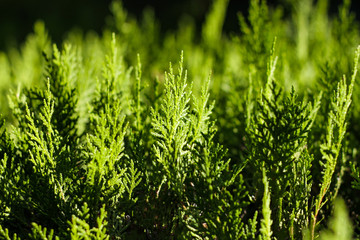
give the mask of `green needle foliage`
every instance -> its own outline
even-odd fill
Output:
[[[43,22],[37,22],[22,48],[0,52],[0,239],[312,239],[360,239],[360,233],[360,157],[360,89],[357,75],[360,52],[360,38],[359,25],[350,11],[351,0],[344,0],[337,14],[329,16],[330,0],[282,1],[270,7],[265,0],[250,0],[248,16],[238,15],[239,32],[228,33],[223,31],[229,0],[214,0],[200,32],[190,18],[182,19],[177,30],[163,34],[152,10],[146,10],[142,19],[135,19],[115,0],[110,7],[113,13],[101,34],[71,31],[60,45],[53,44]]]
[[[264,188],[262,210],[263,219],[261,221],[261,226],[260,231],[262,234],[259,238],[259,239],[263,239],[270,240],[271,238],[272,232],[271,228],[272,222],[271,218],[270,199],[269,185],[268,180],[266,176],[265,170],[263,167],[263,180]]]
[[[340,156],[340,152],[342,149],[342,144],[346,131],[347,124],[346,122],[346,118],[352,99],[353,89],[357,72],[357,68],[360,55],[360,47],[358,47],[355,56],[354,67],[349,88],[347,85],[345,75],[343,78],[338,84],[337,90],[331,103],[333,110],[330,111],[327,126],[326,142],[320,145],[320,150],[326,163],[321,162],[324,166],[323,175],[323,179],[318,197],[315,201],[315,210],[312,216],[312,238],[314,238],[314,233],[318,214],[321,208],[325,203],[324,198],[329,188],[333,174],[334,174],[337,161]],[[335,191],[333,195],[338,194]]]

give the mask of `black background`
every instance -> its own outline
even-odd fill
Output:
[[[100,34],[106,23],[106,19],[110,14],[109,6],[112,0],[63,0],[59,1],[51,0],[0,0],[0,50],[4,50],[10,47],[16,47],[23,42],[27,34],[32,32],[34,22],[38,19],[43,19],[53,41],[60,42],[66,32],[75,27],[82,29],[85,31],[94,30]],[[161,30],[164,31],[177,28],[179,18],[184,15],[188,15],[194,18],[199,26],[204,20],[205,15],[208,11],[212,0],[123,0],[123,4],[130,14],[137,17],[141,16],[144,8],[151,7],[155,12],[156,17],[161,25]],[[249,3],[249,0],[230,0],[224,27],[226,31],[238,31],[237,13],[241,12],[246,16]],[[330,14],[336,14],[341,0],[330,0]],[[353,0],[352,7],[352,11],[356,13],[359,20],[359,0]],[[267,0],[270,5],[282,4],[282,0]]]

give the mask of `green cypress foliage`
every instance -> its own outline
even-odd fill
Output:
[[[127,12],[120,1],[113,1],[110,7],[113,13],[101,34],[71,31],[60,46],[53,44],[43,23],[39,21],[20,49],[11,49],[0,54],[0,239],[312,239],[356,239],[360,237],[359,199],[360,181],[359,153],[360,139],[360,91],[357,74],[360,49],[359,25],[350,10],[351,0],[345,0],[336,15],[329,15],[330,0],[283,1],[277,5],[268,5],[265,0],[250,0],[248,16],[238,15],[239,34],[222,31],[230,1],[214,0],[201,30],[188,18],[180,21],[179,29],[163,34],[152,10],[146,10],[142,19],[136,19]]]

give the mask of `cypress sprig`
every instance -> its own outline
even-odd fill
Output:
[[[74,216],[72,217],[71,222],[69,220],[69,223],[71,231],[71,239],[77,240],[90,239],[97,239],[106,240],[110,238],[110,237],[106,232],[107,220],[106,222],[107,213],[104,206],[100,209],[100,213],[96,219],[97,226],[95,227],[91,227],[87,221],[88,221],[90,216],[89,211],[90,210],[87,205],[86,202],[82,208],[81,215],[80,217]]]
[[[267,180],[265,168],[262,169],[263,176],[262,180],[264,185],[264,192],[262,202],[262,213],[263,217],[261,220],[261,224],[260,231],[262,235],[261,235],[260,239],[269,240],[271,240],[272,233],[271,226],[273,222],[271,218],[271,213],[270,202],[271,200],[268,180]]]
[[[319,108],[320,98],[312,105],[305,105],[305,101],[299,101],[298,97],[293,87],[287,97],[277,86],[277,82],[274,77],[274,73],[277,59],[274,55],[274,43],[271,53],[267,71],[268,77],[264,92],[261,96],[257,106],[258,116],[253,116],[252,123],[249,134],[249,151],[250,149],[249,164],[256,169],[254,176],[255,179],[262,175],[260,169],[264,166],[267,176],[272,180],[269,181],[270,189],[274,197],[272,201],[272,205],[274,222],[274,234],[282,237],[289,236],[293,237],[301,233],[302,229],[307,225],[307,215],[309,211],[308,205],[310,200],[311,182],[311,168],[313,159],[307,150],[307,141],[308,133],[313,123],[313,119],[316,115]],[[300,193],[299,188],[303,189],[304,192]],[[286,233],[283,229],[291,229]]]
[[[54,236],[54,232],[52,228],[49,232],[49,234],[46,227],[42,227],[39,225],[35,223],[32,223],[33,226],[32,231],[31,238],[35,239],[50,240],[54,239],[57,240],[61,239],[57,236]]]
[[[5,230],[0,224],[0,233],[2,237],[6,240],[20,240],[21,238],[20,239],[16,233],[15,233],[11,236],[13,237],[9,237],[12,235],[9,232],[9,230],[5,228]]]
[[[186,177],[187,169],[189,165],[189,152],[187,149],[187,142],[190,125],[188,113],[191,92],[187,88],[187,74],[183,69],[183,55],[181,55],[178,73],[176,76],[171,65],[168,73],[165,74],[165,92],[159,113],[152,110],[152,123],[153,129],[152,133],[156,140],[154,148],[156,159],[164,172],[164,180],[176,185],[170,187],[180,196],[183,194],[183,183]]]
[[[355,53],[353,72],[351,78],[349,86],[347,85],[345,76],[339,81],[338,86],[331,103],[332,109],[329,114],[327,126],[327,133],[325,142],[320,146],[323,160],[322,164],[324,168],[322,173],[323,177],[319,194],[315,202],[314,211],[312,214],[311,237],[313,240],[315,237],[315,230],[317,223],[317,219],[320,209],[324,206],[328,199],[325,197],[329,190],[329,189],[342,147],[346,131],[347,125],[346,119],[352,100],[352,95],[358,68],[358,64],[360,53],[360,47],[358,47]]]
[[[190,144],[191,146],[194,141],[201,139],[201,134],[206,132],[207,130],[207,126],[210,119],[210,116],[214,107],[214,102],[211,104],[208,103],[210,95],[209,90],[211,76],[210,74],[207,82],[206,82],[202,88],[200,98],[195,98],[197,97],[193,96],[193,108],[194,112],[195,113],[190,116],[193,130],[192,137]]]

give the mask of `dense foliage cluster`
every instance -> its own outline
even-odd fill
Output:
[[[310,239],[351,239],[360,237],[360,166],[360,89],[357,73],[360,54],[360,28],[349,8],[350,0],[344,0],[336,16],[328,16],[328,0],[285,0],[281,6],[269,8],[265,0],[251,0],[248,16],[239,15],[239,34],[227,34],[222,31],[228,0],[215,0],[200,32],[189,18],[182,19],[176,32],[163,33],[151,10],[145,11],[142,20],[136,20],[123,9],[121,2],[114,1],[111,7],[113,15],[101,36],[94,33],[70,32],[61,46],[53,44],[42,22],[37,22],[23,47],[0,54],[0,235],[1,239]]]

